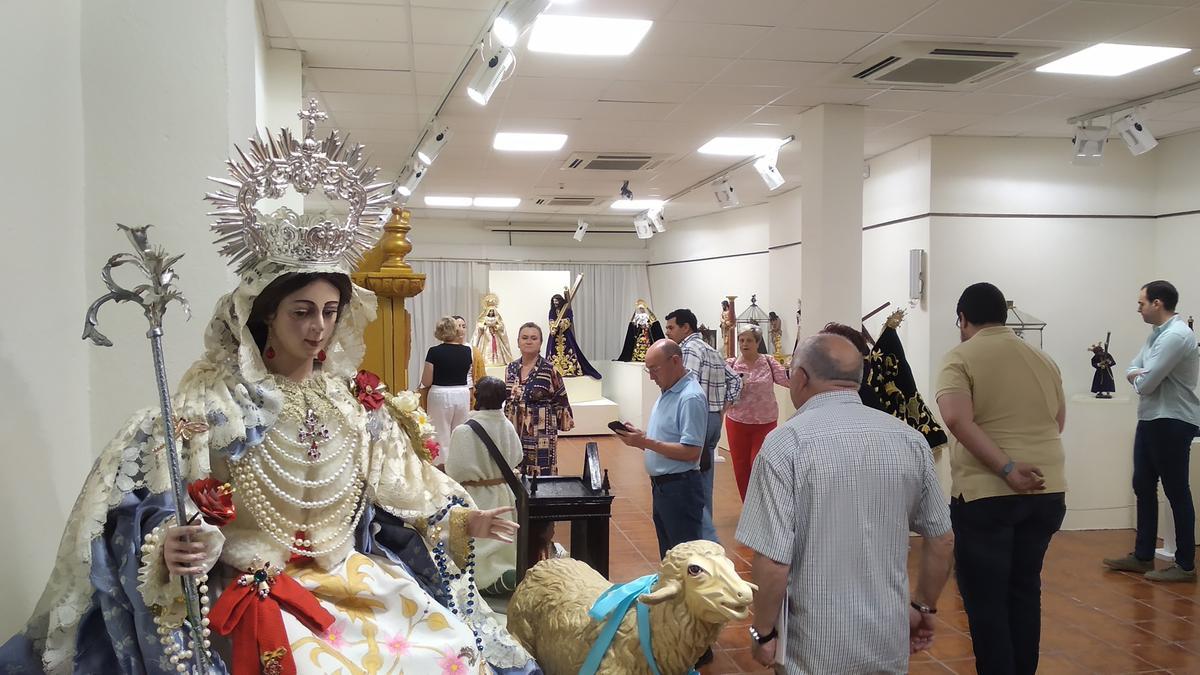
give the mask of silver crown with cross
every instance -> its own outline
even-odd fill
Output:
[[[216,208],[209,215],[218,218],[212,225],[221,252],[242,273],[267,260],[298,269],[335,267],[351,273],[367,250],[374,246],[382,233],[382,219],[390,199],[390,182],[373,182],[379,169],[368,166],[361,144],[350,144],[335,131],[319,142],[314,136],[316,123],[327,118],[314,98],[297,114],[303,124],[303,139],[297,139],[286,127],[277,136],[250,138],[248,153],[236,146],[237,159],[227,159],[229,178],[209,178],[225,188],[204,197]],[[289,186],[302,195],[319,188],[329,200],[347,203],[347,214],[298,214],[284,206],[267,215],[255,208],[260,199],[280,199]]]

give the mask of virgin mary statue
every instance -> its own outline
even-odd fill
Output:
[[[305,137],[252,138],[249,151],[229,162],[230,176],[209,199],[216,207],[218,243],[239,269],[240,285],[219,300],[204,337],[205,353],[185,373],[173,396],[182,478],[188,482],[188,504],[176,504],[166,466],[162,421],[157,408],[134,413],[98,457],[69,518],[50,580],[25,630],[0,648],[0,672],[147,673],[190,672],[201,651],[211,660],[211,673],[448,673],[541,672],[501,626],[474,588],[474,536],[510,540],[517,526],[500,510],[478,511],[463,488],[432,466],[426,444],[433,428],[411,392],[390,393],[373,374],[357,370],[365,352],[363,332],[377,314],[374,294],[352,284],[349,274],[364,251],[377,240],[388,194],[362,159],[362,147],[345,145],[335,133],[317,141],[313,126],[324,117],[312,100],[302,113]],[[254,207],[259,199],[278,198],[289,185],[299,192],[317,191],[348,202],[348,216],[298,215],[285,208],[264,215]],[[185,586],[193,583],[204,629],[184,636]]]

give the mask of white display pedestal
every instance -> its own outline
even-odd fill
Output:
[[[607,363],[602,383],[604,396],[616,402],[619,407],[620,420],[629,423],[638,428],[645,430],[648,423],[651,410],[660,393],[658,386],[652,382],[644,369],[644,364],[639,362],[612,361]]]
[[[609,435],[608,423],[617,419],[620,415],[619,405],[603,396],[603,380],[596,380],[587,376],[564,378],[575,424],[574,428],[567,432],[561,432],[560,436],[580,436]],[[505,366],[490,366],[486,368],[488,376],[504,379]],[[603,376],[603,364],[597,367]]]
[[[1173,562],[1176,550],[1176,536],[1172,511],[1168,502],[1161,494],[1161,484],[1160,487],[1159,534],[1163,541],[1163,546],[1157,549],[1155,554],[1158,559]],[[1193,491],[1193,502],[1197,500],[1197,486],[1200,486],[1200,468],[1197,468],[1197,462],[1192,461],[1189,465],[1189,481]],[[1196,530],[1196,538],[1200,541],[1200,519],[1197,519]],[[1192,445],[1193,450],[1200,446],[1200,440],[1193,440]]]
[[[1126,394],[1107,399],[1098,399],[1090,392],[1068,396],[1066,423],[1062,437],[1066,455],[1067,511],[1062,530],[1096,529],[1122,529],[1135,527],[1135,501],[1130,485],[1133,470],[1132,451],[1134,433],[1137,421],[1137,401]]]
[[[603,396],[603,381],[584,376],[564,378],[572,409],[575,425],[571,431],[562,433],[563,436],[578,436],[611,435],[608,423],[617,419],[620,414],[619,405]]]

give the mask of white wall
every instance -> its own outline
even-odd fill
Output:
[[[1045,320],[1044,349],[1059,364],[1068,398],[1068,421],[1063,440],[1067,448],[1068,514],[1065,528],[1130,526],[1129,456],[1135,420],[1131,403],[1113,400],[1102,410],[1085,396],[1072,400],[1072,396],[1088,393],[1093,373],[1086,348],[1112,332],[1111,351],[1120,365],[1128,362],[1145,338],[1146,328],[1134,312],[1137,289],[1160,268],[1154,218],[1156,193],[1154,161],[1162,161],[1150,154],[1135,158],[1118,145],[1110,145],[1100,167],[1071,166],[1069,148],[1060,140],[959,138],[933,138],[932,212],[970,215],[935,215],[930,221],[930,358],[935,372],[943,355],[959,341],[953,321],[955,302],[964,287],[979,280],[995,283],[1015,305]],[[1118,396],[1129,396],[1129,386],[1118,376]],[[1013,214],[1025,217],[987,217],[996,214]],[[1071,214],[1080,217],[1048,217]]]
[[[1197,272],[1197,253],[1200,249],[1200,214],[1188,214],[1156,219],[1156,267],[1152,272],[1152,277],[1170,280],[1180,291],[1180,303],[1177,309],[1183,314],[1200,317],[1200,276]],[[1200,132],[1164,139],[1153,152],[1157,157],[1155,212],[1160,215],[1200,210],[1200,195],[1197,188],[1200,166]]]
[[[1068,391],[1088,390],[1092,372],[1086,347],[1113,331],[1112,353],[1121,364],[1131,357],[1145,337],[1144,327],[1133,312],[1138,288],[1155,270],[1154,250],[1155,222],[1148,218],[990,218],[980,216],[932,218],[931,243],[933,338],[930,349],[935,362],[959,340],[953,324],[954,306],[963,287],[977,281],[995,282],[1017,306],[1046,321],[1045,349],[1060,364]],[[1153,165],[1144,163],[1149,155],[1133,158],[1121,147],[1110,147],[1100,167],[1074,167],[1061,139],[934,138],[932,210],[936,213],[1049,215],[1058,214],[1110,215],[1154,213],[1155,189]]]
[[[765,204],[669,223],[669,231],[650,239],[650,282],[655,311],[665,322],[665,315],[676,308],[691,308],[701,323],[715,329],[719,326],[720,302],[728,295],[737,295],[736,306],[738,314],[748,306],[751,294],[757,294],[759,306],[765,311],[779,311],[771,301],[768,256],[770,208]],[[780,314],[789,317],[794,311],[794,298]]]
[[[84,310],[89,301],[84,280],[83,175],[83,127],[80,82],[80,3],[25,3],[19,20],[0,21],[0,80],[11,95],[4,106],[0,138],[10,165],[0,186],[0,198],[6,204],[4,225],[0,229],[0,270],[8,290],[0,296],[0,372],[0,428],[4,428],[5,470],[0,476],[0,534],[6,549],[0,560],[0,578],[4,579],[4,598],[0,606],[0,642],[21,628],[36,602],[55,558],[62,527],[90,463],[87,347],[80,338]]]

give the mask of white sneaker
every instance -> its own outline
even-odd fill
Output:
[[[714,457],[714,462],[719,463],[723,463],[727,461],[725,457],[718,452],[717,451],[715,458]]]
[[[558,542],[553,542],[554,554],[554,558],[570,558],[569,553],[567,549]]]

